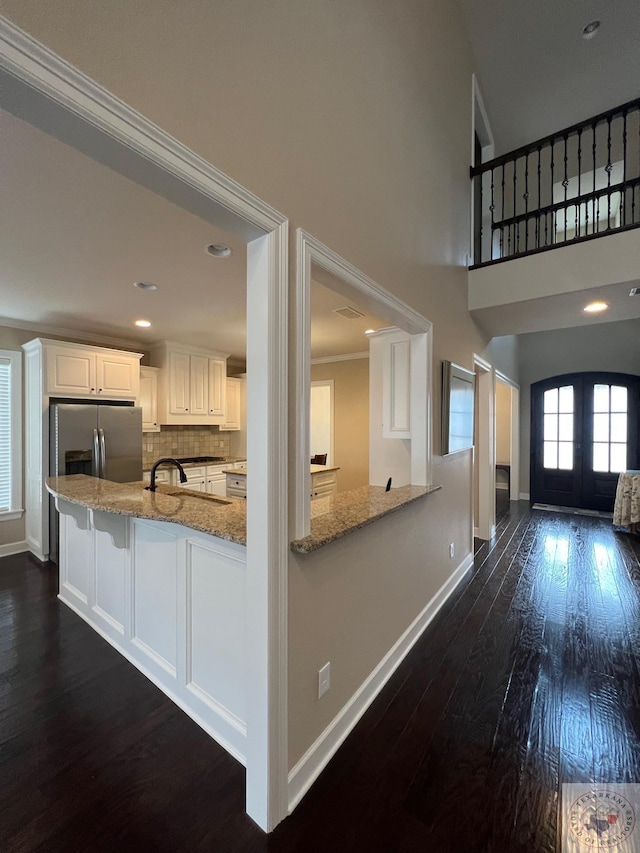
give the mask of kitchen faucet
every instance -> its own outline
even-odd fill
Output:
[[[175,465],[178,469],[181,483],[187,483],[187,476],[182,466],[177,459],[170,457],[161,457],[152,465],[150,476],[150,484],[148,488],[149,491],[155,492],[156,488],[156,484],[155,481],[157,468],[164,463],[170,463]]]

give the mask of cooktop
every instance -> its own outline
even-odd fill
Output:
[[[177,461],[182,464],[195,463],[220,462],[224,462],[226,459],[226,457],[214,456],[197,456],[195,457],[190,457],[178,458]]]

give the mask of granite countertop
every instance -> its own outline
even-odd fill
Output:
[[[118,483],[85,475],[71,475],[47,478],[46,484],[49,492],[68,502],[104,512],[178,524],[242,545],[246,545],[246,500],[231,497],[221,498],[220,502],[209,500],[196,491],[159,484],[155,493],[146,490],[144,482]],[[425,487],[408,485],[386,492],[382,486],[367,486],[311,502],[311,531],[308,537],[291,542],[291,550],[302,554],[311,552],[441,488],[438,484]]]
[[[340,466],[331,466],[310,464],[310,468],[311,474],[329,471],[336,471],[340,470]],[[232,469],[227,469],[223,470],[223,473],[241,476],[247,476],[247,466],[243,465]]]
[[[201,497],[200,493],[182,488],[178,496],[167,493],[176,491],[175,487],[158,485],[156,492],[146,491],[144,482],[128,483],[117,483],[84,475],[70,475],[48,478],[46,484],[49,492],[68,502],[105,512],[179,524],[222,539],[244,545],[246,544],[246,501],[230,497],[221,499],[220,503]]]
[[[440,489],[440,485],[420,486],[409,485],[393,489],[388,492],[381,486],[365,486],[329,497],[311,501],[311,514],[310,535],[302,539],[291,541],[291,549],[298,553],[309,553],[378,519],[400,508]]]

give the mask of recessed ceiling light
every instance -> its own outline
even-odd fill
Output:
[[[593,20],[584,27],[581,34],[583,39],[588,40],[594,38],[598,31],[602,23],[598,20]]]
[[[225,258],[229,257],[232,253],[231,248],[225,244],[219,243],[215,243],[207,246],[205,251],[212,256],[218,258]]]
[[[605,310],[609,307],[607,303],[602,301],[595,301],[585,306],[583,310],[588,313],[597,313]]]
[[[631,296],[639,296],[640,294],[640,287],[632,287],[629,294]]]
[[[138,282],[134,282],[134,287],[144,291],[153,291],[157,290],[157,285],[150,282],[146,282],[140,281]]]
[[[140,319],[135,321],[135,325],[139,327],[146,328],[150,327],[151,326],[151,322],[147,320]]]

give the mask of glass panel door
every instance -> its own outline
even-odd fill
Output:
[[[544,437],[543,448],[543,465],[544,469],[572,470],[574,466],[574,390],[572,385],[566,385],[545,390],[543,398]]]
[[[628,392],[627,387],[607,384],[595,384],[593,396],[593,440],[592,471],[604,473],[619,473],[627,468],[627,454]]]

